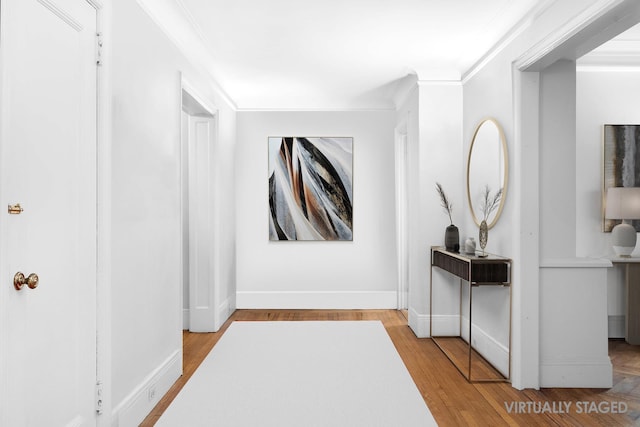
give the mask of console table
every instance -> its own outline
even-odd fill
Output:
[[[450,252],[441,247],[431,247],[430,285],[430,335],[433,341],[469,382],[493,382],[498,381],[509,382],[511,370],[511,287],[511,259],[500,256],[489,254],[485,257],[478,256],[478,254],[473,255]],[[472,378],[472,354],[476,350],[472,348],[472,321],[473,289],[482,286],[496,286],[507,287],[509,291],[509,341],[508,370],[507,375],[500,378]],[[456,337],[451,335],[439,336],[433,335],[433,270],[434,266],[460,278],[460,315],[458,337],[462,338],[462,308],[463,300],[462,295],[463,283],[467,283],[469,290],[469,299],[468,303],[469,317],[468,321],[469,333],[467,350],[468,354],[466,372],[445,349],[439,342],[438,338],[447,338]]]

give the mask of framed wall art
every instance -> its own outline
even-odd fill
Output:
[[[353,137],[268,137],[269,163],[269,239],[273,241],[353,241]]]
[[[603,168],[602,211],[603,232],[610,232],[621,220],[605,219],[605,201],[608,188],[615,187],[640,187],[640,125],[619,125],[605,124],[603,134]],[[640,232],[640,220],[632,220],[631,224]]]

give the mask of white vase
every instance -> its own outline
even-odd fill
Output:
[[[467,254],[474,255],[476,250],[476,243],[474,238],[472,237],[468,237],[465,242],[465,253]]]

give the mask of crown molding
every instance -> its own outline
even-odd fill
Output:
[[[86,0],[87,2],[88,3],[97,10],[99,10],[103,8],[104,7],[103,2],[102,0]]]
[[[535,22],[535,20],[551,7],[557,0],[544,0],[539,3],[533,8],[523,17],[491,48],[468,70],[462,76],[462,83],[465,84],[517,38]]]
[[[162,2],[155,0],[135,0],[141,8],[174,44],[197,70],[209,78],[210,85],[234,111],[238,110],[237,104],[221,86],[213,72],[213,60],[208,52],[202,33],[198,26],[194,27],[194,20],[181,1],[171,1],[178,9],[180,13],[171,13],[166,1]]]
[[[618,6],[625,2],[622,0],[599,0],[568,21],[563,25],[538,42],[517,59],[514,63],[515,68],[522,71],[530,69],[535,65],[541,62],[542,59],[546,57],[568,41],[595,21]]]

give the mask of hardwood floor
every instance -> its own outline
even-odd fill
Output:
[[[407,321],[401,312],[393,310],[237,310],[219,332],[208,334],[184,333],[184,374],[163,398],[140,426],[152,426],[191,376],[201,362],[224,333],[232,321],[283,321],[328,320],[381,320],[384,325],[434,417],[440,426],[627,426],[640,425],[640,346],[629,346],[622,340],[610,340],[610,354],[614,367],[614,386],[610,389],[548,389],[519,391],[504,383],[468,383],[430,339],[418,339],[407,325]]]

